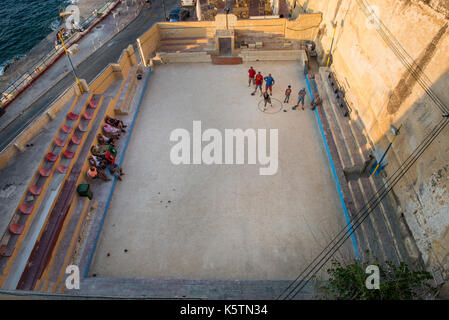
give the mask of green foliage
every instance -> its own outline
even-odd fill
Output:
[[[422,299],[427,295],[436,293],[436,289],[427,282],[433,278],[427,271],[411,271],[406,263],[401,262],[398,266],[389,261],[382,265],[376,262],[366,262],[362,263],[356,260],[354,263],[344,266],[339,262],[333,259],[331,267],[327,271],[329,276],[329,280],[322,283],[317,290],[321,293],[320,298],[324,299],[339,300],[407,300]],[[365,271],[368,265],[378,265],[380,274],[380,289],[367,289],[365,281],[369,275]]]

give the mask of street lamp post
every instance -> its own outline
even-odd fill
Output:
[[[402,124],[398,127],[400,128],[396,128],[393,126],[391,126],[391,130],[393,134],[393,137],[386,150],[379,161],[378,162],[372,174],[374,176],[378,170],[386,156],[396,138],[400,133],[401,127],[402,129]]]
[[[72,71],[74,75],[76,82],[79,88],[81,93],[84,93],[83,87],[82,86],[77,75],[73,64],[71,60],[70,55],[67,50],[63,40],[63,38],[60,32],[58,32],[58,35],[61,41],[61,43],[67,56],[72,69]]]
[[[330,48],[330,50],[327,62],[326,67],[329,67],[330,62],[332,57],[332,53],[334,42],[337,26],[337,24],[335,21],[334,24],[335,22],[334,28],[332,40]]]

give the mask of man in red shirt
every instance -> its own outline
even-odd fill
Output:
[[[263,77],[261,73],[260,74],[260,70],[255,77],[255,91],[251,94],[254,95],[259,87],[261,94],[262,97],[262,91]]]
[[[254,86],[255,82],[255,78],[256,72],[253,68],[252,65],[248,71],[249,77],[249,82],[248,87],[252,86],[251,85],[251,82]]]

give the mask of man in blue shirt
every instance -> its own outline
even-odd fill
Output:
[[[306,93],[306,92],[305,88],[302,88],[298,93],[298,101],[296,105],[291,109],[296,110],[297,106],[298,107],[301,102],[302,104],[302,110],[304,110],[304,104]]]
[[[272,95],[272,86],[274,85],[275,81],[271,75],[270,73],[266,78],[265,76],[266,86],[266,91],[264,92],[268,92],[268,88],[270,91],[270,95]]]

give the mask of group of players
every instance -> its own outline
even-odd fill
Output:
[[[272,89],[275,81],[271,74],[267,74],[269,75],[264,78],[260,71],[258,72],[251,66],[248,71],[249,79],[248,83],[248,87],[254,86],[255,88],[254,92],[251,93],[251,95],[255,95],[258,90],[260,90],[260,96],[264,96],[264,105],[263,112],[267,110],[267,103],[272,107],[271,99],[270,96],[272,96]],[[306,92],[305,88],[301,88],[298,93],[298,100],[296,105],[292,107],[292,110],[296,110],[300,103],[302,105],[302,110],[304,110],[304,107]],[[292,91],[290,84],[285,91],[284,103],[289,103],[290,96]],[[312,102],[313,109],[322,102],[319,97],[318,94]],[[265,80],[265,91],[263,91],[262,86]]]

